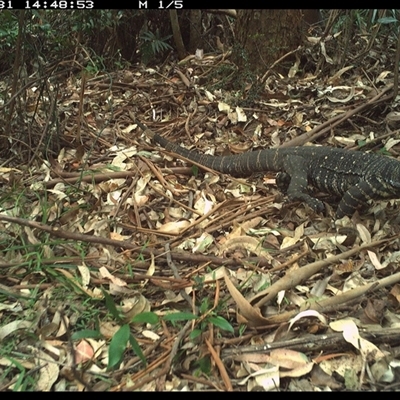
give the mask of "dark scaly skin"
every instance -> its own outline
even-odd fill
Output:
[[[352,215],[357,208],[365,206],[369,200],[376,200],[400,198],[400,161],[381,155],[347,150],[313,146],[258,150],[230,156],[214,156],[202,154],[195,151],[186,149],[175,143],[171,142],[150,130],[138,121],[137,123],[153,141],[168,150],[206,167],[235,176],[245,176],[257,172],[273,171],[278,172],[283,172],[287,183],[287,194],[290,201],[303,201],[317,212],[324,211],[324,203],[308,194],[308,184],[321,191],[336,195],[341,197],[336,213],[336,218]]]

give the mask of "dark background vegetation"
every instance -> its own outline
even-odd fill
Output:
[[[95,10],[77,11],[35,10],[17,11],[3,10],[0,14],[0,78],[3,83],[0,93],[0,120],[2,127],[0,146],[5,157],[12,152],[28,160],[39,145],[41,155],[46,150],[58,150],[63,144],[60,122],[63,118],[63,111],[58,108],[60,98],[59,85],[72,76],[79,78],[83,73],[89,79],[97,74],[112,73],[138,65],[152,66],[167,77],[173,73],[173,66],[200,48],[205,54],[232,50],[232,66],[222,66],[216,73],[220,86],[227,90],[232,89],[242,91],[243,104],[250,105],[261,92],[265,71],[287,74],[297,56],[301,73],[332,74],[343,66],[346,60],[361,65],[370,55],[369,51],[377,35],[389,44],[396,40],[398,25],[396,10],[241,10],[183,10],[176,11],[140,10]],[[336,57],[328,64],[321,53],[315,54],[307,50],[287,55],[298,47],[307,35],[325,37],[325,47]],[[364,35],[363,41],[357,41],[357,46],[361,46],[356,60],[346,59],[356,35]],[[42,109],[48,116],[40,115],[47,120],[45,135],[39,134],[43,126],[37,126],[34,115]],[[37,93],[36,99],[26,99],[27,90],[34,86]],[[285,59],[274,65],[277,60],[285,55]],[[252,90],[244,94],[250,85]],[[334,37],[340,31],[340,37]]]

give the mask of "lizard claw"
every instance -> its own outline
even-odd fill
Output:
[[[311,202],[310,199],[307,203],[314,211],[319,213],[324,211],[325,210],[325,206],[324,203],[317,199],[314,198],[313,197]]]

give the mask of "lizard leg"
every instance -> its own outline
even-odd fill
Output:
[[[387,192],[383,183],[377,178],[367,180],[363,180],[348,189],[344,194],[338,206],[336,213],[336,218],[341,218],[345,216],[350,216],[354,213],[356,209],[367,205],[367,201],[373,199],[380,199],[392,197]]]
[[[308,194],[308,175],[307,168],[304,164],[306,160],[303,157],[291,155],[293,156],[287,156],[284,162],[284,167],[286,174],[290,176],[290,183],[288,184],[287,191],[288,198],[291,200],[296,200],[304,202],[311,207],[314,211],[320,212],[324,210],[324,204],[319,200],[313,197]],[[287,179],[284,174],[285,180]]]
[[[291,180],[290,175],[285,172],[278,172],[276,176],[276,184],[278,188],[281,192],[286,194]]]

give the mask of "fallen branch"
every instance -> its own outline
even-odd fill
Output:
[[[300,310],[306,309],[313,310],[323,313],[337,310],[339,304],[347,303],[356,299],[367,293],[372,292],[397,283],[400,281],[400,273],[397,273],[390,276],[360,287],[348,291],[340,295],[330,298],[318,301],[306,301]],[[291,311],[265,318],[266,325],[275,325],[290,321],[290,319],[296,316],[301,311],[297,310]]]
[[[339,348],[344,351],[353,347],[343,337],[343,333],[325,333],[322,335],[306,335],[294,339],[282,340],[265,344],[249,346],[237,346],[222,348],[221,357],[225,362],[227,358],[229,359],[239,359],[242,355],[255,353],[256,354],[264,354],[276,349],[289,349],[303,352],[307,352],[315,354],[322,351],[325,352],[332,350],[337,352]],[[363,338],[376,344],[389,344],[393,347],[398,346],[400,342],[400,328],[368,328],[360,330],[360,334]]]
[[[125,241],[120,241],[92,235],[76,233],[67,231],[41,223],[24,219],[0,214],[0,221],[5,221],[23,226],[27,226],[34,229],[38,229],[48,233],[53,236],[65,239],[111,246],[150,256],[152,254],[157,257],[161,257],[166,258],[166,254],[164,250],[159,250],[151,248],[151,244],[147,247],[139,247],[135,244]],[[237,258],[229,259],[219,257],[175,251],[169,253],[172,258],[177,261],[185,261],[193,263],[205,263],[209,262],[219,266],[240,266],[249,263],[263,267],[270,267],[270,262],[263,257],[253,257],[238,259]]]
[[[250,300],[251,303],[255,302],[257,299],[262,298],[256,303],[256,307],[260,307],[272,300],[280,291],[292,288],[311,277],[325,267],[331,264],[347,258],[356,254],[363,250],[383,244],[392,240],[398,236],[381,240],[362,245],[347,251],[341,254],[330,257],[324,260],[318,261],[293,271],[289,272],[282,278],[276,282],[267,289],[259,293]]]
[[[388,95],[383,98],[381,98],[385,93],[392,89],[393,89],[393,85],[389,85],[388,87],[367,102],[359,106],[354,109],[349,111],[344,115],[340,115],[333,118],[316,127],[310,131],[303,134],[289,141],[282,144],[281,147],[288,147],[299,146],[303,145],[308,142],[311,142],[322,136],[328,132],[335,127],[339,125],[354,115],[362,111],[367,108],[386,101],[390,100],[393,96],[393,94]]]
[[[136,175],[135,171],[106,172],[96,173],[93,171],[88,170],[81,173],[77,173],[76,176],[67,178],[57,178],[52,180],[45,183],[45,187],[50,188],[54,187],[57,183],[65,183],[74,184],[79,182],[96,183],[106,181],[112,179],[121,179]]]

